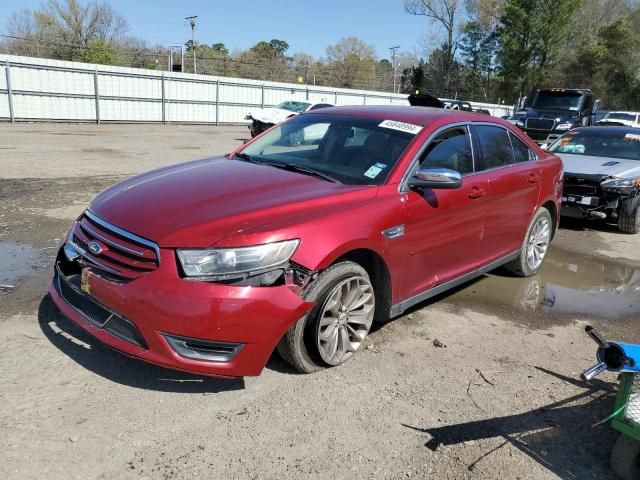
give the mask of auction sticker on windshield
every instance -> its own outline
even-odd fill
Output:
[[[415,135],[421,131],[423,127],[421,126],[403,122],[390,120],[385,120],[379,124],[379,127],[391,129],[395,130],[409,133]]]

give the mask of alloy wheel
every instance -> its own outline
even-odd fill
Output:
[[[372,286],[368,279],[360,276],[352,276],[340,282],[331,290],[322,307],[318,324],[317,339],[318,350],[323,361],[332,366],[341,364],[348,360],[361,346],[370,329],[373,320],[375,308],[375,298]]]
[[[527,247],[527,264],[531,270],[536,271],[542,263],[547,252],[549,246],[551,234],[551,226],[548,218],[544,217],[540,217],[536,222],[533,227],[529,236]]]

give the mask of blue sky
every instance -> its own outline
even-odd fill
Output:
[[[389,46],[400,45],[401,51],[414,52],[427,28],[426,18],[411,16],[403,11],[403,0],[162,0],[107,0],[111,6],[128,20],[131,34],[145,39],[152,45],[158,43],[166,45],[183,43],[190,38],[190,30],[183,17],[190,15],[198,15],[198,42],[208,44],[222,42],[231,50],[248,48],[261,40],[282,39],[290,44],[289,54],[304,52],[318,57],[325,55],[326,46],[348,36],[356,36],[375,47],[380,58],[389,58]],[[41,0],[0,0],[0,33],[6,33],[6,20],[12,12],[25,8],[35,9],[41,4]]]

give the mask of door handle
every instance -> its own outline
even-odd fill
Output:
[[[530,174],[528,180],[529,183],[533,184],[537,183],[540,179],[540,175],[536,174]]]
[[[471,199],[475,199],[483,197],[487,194],[487,190],[483,188],[475,187],[474,186],[469,194],[468,192],[468,197]]]

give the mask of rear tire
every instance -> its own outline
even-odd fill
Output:
[[[279,355],[297,370],[302,373],[311,373],[330,366],[336,366],[345,362],[351,358],[362,344],[368,332],[372,322],[375,309],[375,296],[368,273],[359,265],[353,262],[345,261],[333,265],[320,274],[302,295],[306,301],[317,302],[309,313],[297,321],[287,332],[280,341],[277,347]],[[348,351],[344,358],[327,356],[326,350],[327,342],[323,346],[320,340],[322,333],[327,333],[331,326],[333,330],[339,330],[338,326],[332,324],[337,322],[337,315],[334,316],[336,321],[332,323],[328,302],[332,300],[338,289],[350,282],[355,282],[358,288],[353,290],[371,296],[366,307],[371,307],[374,311],[367,310],[368,324],[357,331],[345,325],[343,330],[351,335],[358,335],[357,341],[348,342],[350,349],[356,343],[354,351]],[[335,345],[342,344],[346,338],[341,336],[338,331]],[[343,317],[350,317],[349,312],[342,309],[337,312]],[[347,318],[343,318],[342,323],[347,322]]]
[[[625,210],[625,205],[621,205],[618,210],[618,229],[624,233],[635,234],[640,232],[640,206],[636,207],[630,214]]]
[[[636,480],[640,479],[640,442],[625,435],[621,434],[615,445],[611,455],[611,467],[614,473],[622,480]]]
[[[541,207],[535,213],[531,221],[524,240],[519,257],[504,265],[505,269],[518,276],[526,277],[535,275],[539,270],[542,265],[547,253],[553,230],[552,218],[550,212],[545,208]]]

